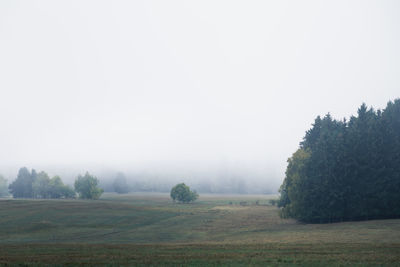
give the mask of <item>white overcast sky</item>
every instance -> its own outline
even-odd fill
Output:
[[[36,164],[106,164],[110,166],[168,163],[214,164],[230,162],[272,168],[283,178],[287,159],[295,150],[316,116],[330,112],[336,119],[354,115],[361,102],[383,109],[387,102],[400,96],[400,1],[214,1],[54,1],[20,1],[2,0],[0,7],[0,167],[11,165],[32,167]]]

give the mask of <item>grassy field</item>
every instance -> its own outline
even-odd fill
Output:
[[[137,193],[125,195],[104,194],[101,200],[94,201],[72,200],[0,200],[0,264],[50,265],[54,264],[67,265],[87,264],[96,265],[227,265],[346,265],[400,265],[400,220],[382,220],[328,224],[302,224],[292,220],[279,219],[277,207],[268,205],[268,200],[277,196],[259,195],[202,195],[195,204],[173,204],[167,194],[143,194]]]

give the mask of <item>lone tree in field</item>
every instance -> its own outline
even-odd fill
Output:
[[[103,189],[102,189],[98,187],[99,181],[96,177],[91,175],[87,172],[84,176],[79,175],[74,184],[75,190],[79,195],[80,198],[85,199],[98,199],[101,195],[103,193]]]
[[[179,183],[181,184],[178,184],[171,189],[171,191],[170,195],[174,202],[177,201],[183,203],[188,203],[194,201],[198,198],[198,195],[196,191],[191,191],[189,187],[183,183]]]

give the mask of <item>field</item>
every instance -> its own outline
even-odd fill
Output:
[[[305,224],[279,218],[277,208],[268,204],[268,200],[277,196],[259,195],[201,195],[197,202],[190,204],[173,204],[167,194],[146,194],[136,193],[127,195],[105,194],[100,200],[94,201],[72,200],[13,200],[9,199],[0,201],[0,264],[23,265],[129,265],[196,265],[200,266],[241,265],[299,265],[332,266],[400,265],[400,220],[380,220],[326,224]]]

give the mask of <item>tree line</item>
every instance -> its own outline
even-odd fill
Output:
[[[51,178],[49,176],[46,172],[42,171],[38,173],[33,169],[30,171],[25,167],[19,169],[17,177],[8,187],[9,191],[13,196],[15,198],[29,198],[48,199],[71,198],[75,198],[78,193],[78,198],[87,199],[98,199],[103,192],[103,190],[98,187],[99,181],[95,176],[89,174],[87,171],[85,175],[80,175],[75,179],[74,188],[64,184],[62,180],[58,175]],[[6,185],[6,181],[3,177],[0,181],[1,192],[5,195],[4,185]]]
[[[318,116],[315,120],[311,129],[307,131],[297,151],[289,158],[284,181],[280,188],[280,199],[278,205],[282,207],[281,212],[282,217],[291,217],[306,222],[314,222],[318,223],[351,220],[363,220],[383,218],[400,218],[400,99],[389,102],[384,110],[375,110],[363,104],[358,108],[357,116],[353,116],[348,120],[335,120],[328,114],[322,118]]]

